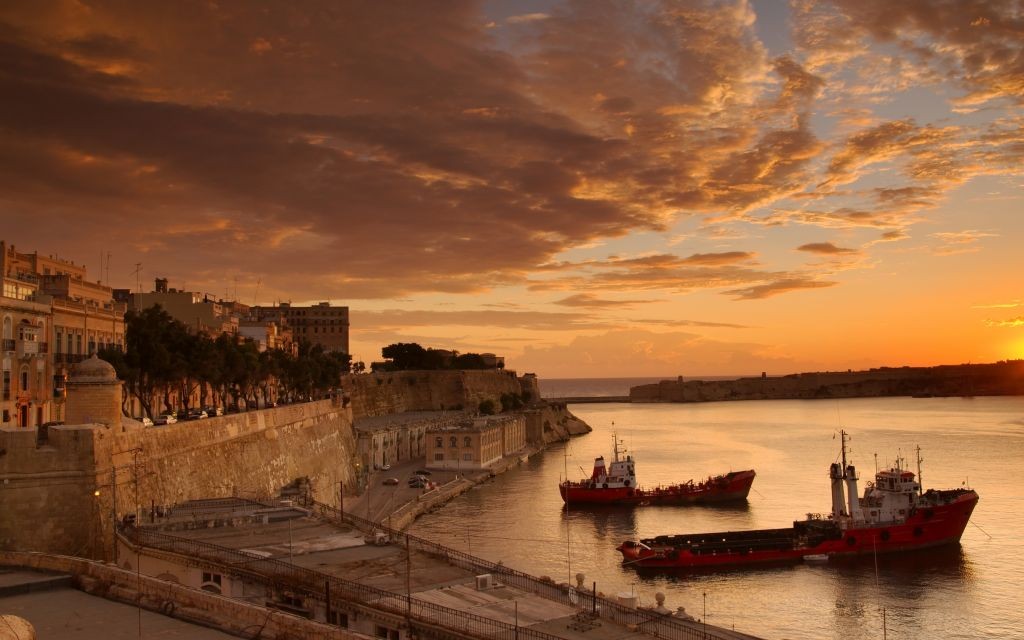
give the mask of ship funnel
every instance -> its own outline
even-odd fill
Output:
[[[592,480],[599,480],[607,475],[606,471],[605,462],[602,456],[595,459],[592,474]]]
[[[833,518],[837,518],[845,513],[845,500],[843,484],[843,474],[841,466],[837,463],[833,463],[830,467],[830,472],[832,499],[832,514]]]
[[[846,469],[847,494],[849,510],[849,514],[853,520],[860,520],[861,516],[857,486],[858,477],[854,465],[849,465]]]

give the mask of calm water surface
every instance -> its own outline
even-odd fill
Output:
[[[1024,398],[887,398],[832,401],[762,401],[681,405],[573,404],[572,411],[594,428],[594,432],[552,448],[519,469],[499,477],[416,522],[410,531],[535,574],[566,582],[579,571],[608,595],[633,591],[648,605],[657,591],[665,592],[670,608],[681,606],[700,617],[706,596],[708,622],[774,639],[883,638],[882,607],[889,638],[1024,638],[1024,614],[1019,593],[1024,569],[1024,506],[1018,473],[1024,460]],[[829,509],[828,466],[839,454],[837,431],[841,426],[852,433],[852,459],[866,480],[874,473],[876,452],[882,467],[900,452],[912,459],[914,446],[921,445],[925,488],[950,488],[966,483],[978,490],[981,500],[959,546],[937,552],[878,557],[877,572],[872,559],[835,565],[807,565],[705,574],[642,575],[623,565],[615,546],[625,539],[663,534],[789,526],[795,518]],[[630,509],[564,510],[556,487],[561,478],[589,475],[595,455],[611,455],[613,429],[636,458],[640,485],[682,481],[750,467],[759,472],[747,505],[733,507],[653,507]]]

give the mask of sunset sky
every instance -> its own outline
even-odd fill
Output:
[[[110,252],[109,285],[136,288],[136,262],[146,291],[159,276],[178,287],[259,303],[328,301],[351,308],[352,356],[368,363],[393,341],[506,355],[508,367],[549,377],[695,376],[991,361],[1024,357],[1024,14],[1020,0],[766,0],[707,2],[407,1],[32,1],[0,3],[0,240],[87,264],[94,279],[107,279],[98,262]]]

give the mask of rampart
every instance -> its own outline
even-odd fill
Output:
[[[351,398],[354,418],[415,411],[476,410],[482,401],[490,400],[500,407],[501,395],[511,394],[522,398],[535,399],[539,397],[535,376],[527,376],[519,379],[513,371],[495,370],[436,370],[432,371],[408,371],[377,373],[349,376],[343,382],[344,393]]]
[[[530,441],[541,445],[590,430],[562,406],[537,402],[535,377],[518,378],[513,372],[491,371],[427,371],[348,376],[338,398],[142,429],[135,423],[55,426],[41,433],[34,429],[0,428],[0,550],[38,551],[96,558],[109,557],[114,522],[129,518],[144,521],[168,506],[191,500],[230,497],[268,498],[301,477],[312,494],[333,504],[341,486],[355,487],[358,454],[353,416],[381,416],[412,411],[477,408],[483,400],[491,400],[500,408],[502,396],[535,401],[525,412]],[[120,385],[107,385],[108,393],[120,393]],[[92,396],[76,393],[69,403]],[[93,364],[101,374],[105,365]]]
[[[352,482],[356,451],[350,408],[328,400],[138,430],[125,430],[98,425],[50,427],[45,443],[39,444],[35,429],[0,429],[0,549],[42,551],[100,558],[108,556],[113,520],[128,517],[147,519],[152,511],[184,500],[233,496],[268,497],[299,477],[306,477],[317,496],[333,496],[339,482]]]

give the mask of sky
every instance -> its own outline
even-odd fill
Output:
[[[352,355],[369,364],[392,342],[504,355],[509,368],[550,378],[752,374],[1024,359],[1024,6],[1020,0],[517,1],[184,0],[171,3],[75,0],[0,3],[0,237],[16,247],[86,263],[92,277],[116,287],[149,288],[157,276],[177,287],[258,304],[327,302],[350,307]]]

